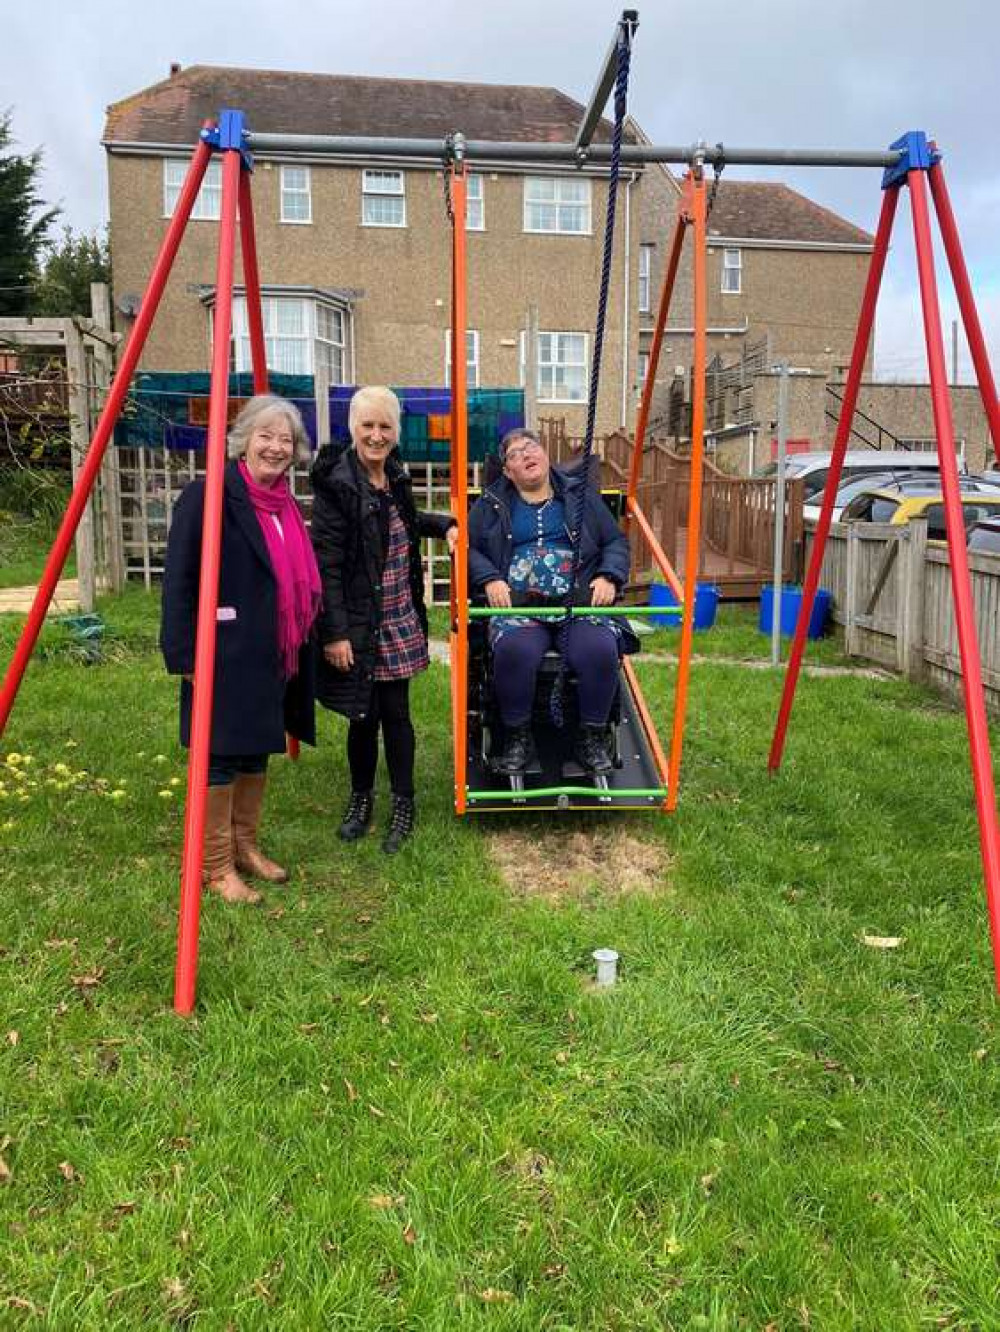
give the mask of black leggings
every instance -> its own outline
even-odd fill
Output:
[[[391,791],[397,796],[412,797],[414,793],[415,736],[409,712],[409,679],[378,681],[374,683],[370,710],[364,719],[350,721],[347,748],[353,791],[370,791],[374,785],[378,761],[378,732],[381,725],[386,763],[389,771]]]

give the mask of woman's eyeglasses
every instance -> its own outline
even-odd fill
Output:
[[[536,453],[544,451],[541,443],[533,440],[526,440],[518,445],[507,449],[504,455],[504,462],[518,461],[530,453]]]

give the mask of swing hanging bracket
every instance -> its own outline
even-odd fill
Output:
[[[927,171],[942,160],[942,156],[935,143],[928,139],[925,131],[910,131],[901,136],[890,145],[890,150],[900,153],[899,159],[894,165],[887,167],[883,174],[882,183],[883,190],[899,185],[905,182],[910,172],[916,170]]]

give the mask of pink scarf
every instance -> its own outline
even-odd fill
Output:
[[[299,648],[307,639],[321,602],[321,582],[313,550],[301,514],[284,477],[271,487],[260,486],[253,480],[245,461],[241,459],[239,466],[262,531],[277,584],[278,598],[278,645],[283,675],[287,680],[297,673]],[[281,524],[280,533],[274,521],[275,516]]]

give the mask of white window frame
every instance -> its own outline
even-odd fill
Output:
[[[725,247],[722,253],[721,290],[722,294],[741,294],[742,286],[742,251],[736,247]],[[729,275],[735,275],[734,285],[731,284],[733,280]]]
[[[525,176],[523,190],[523,232],[530,234],[580,236],[592,235],[592,181],[586,177]],[[555,226],[535,226],[529,224],[530,209],[549,206],[555,210]],[[579,227],[565,227],[561,225],[563,208],[579,208],[584,210],[582,215],[583,225]],[[586,186],[585,198],[559,198],[563,185]],[[551,186],[552,198],[531,198],[533,193],[546,194]]]
[[[347,318],[344,310],[338,307],[314,300],[313,305],[315,332],[313,351],[313,372],[315,376],[318,350],[321,346],[332,348],[331,360],[335,362],[339,359],[339,372],[331,366],[330,377],[331,384],[342,384],[346,382],[346,338]],[[322,311],[328,312],[339,325],[339,338],[328,338],[321,330],[320,315]]]
[[[221,161],[217,159],[208,163],[203,180],[190,215],[191,220],[219,221],[221,214],[222,175]],[[188,159],[164,158],[163,163],[163,217],[170,218],[174,214],[190,164]]]
[[[590,337],[587,332],[575,330],[539,330],[538,335],[538,363],[536,367],[536,389],[538,402],[583,405],[587,403],[590,362]],[[580,396],[560,397],[554,395],[556,376],[553,370],[551,377],[552,394],[548,393],[543,374],[546,369],[560,366],[582,369]],[[547,340],[550,349],[558,345],[550,341],[562,337],[582,338],[583,361],[559,361],[542,359]],[[524,388],[526,380],[526,333],[522,331],[520,337],[520,385]]]
[[[401,170],[385,170],[374,168],[361,170],[361,224],[366,227],[387,228],[406,228],[406,215],[405,173]],[[399,221],[387,221],[369,220],[366,216],[366,202],[370,199],[380,199],[385,197],[401,199],[401,212]],[[388,179],[395,177],[398,181],[398,189],[384,188],[372,188],[380,183],[384,184]]]
[[[652,257],[655,245],[647,243],[641,243],[639,249],[638,282],[638,308],[640,313],[651,313],[652,267]]]
[[[466,227],[467,231],[485,231],[485,176],[480,173],[469,173],[466,178],[467,190]],[[474,212],[478,213],[478,223],[472,220]],[[476,182],[475,188],[479,194],[473,195],[473,182]],[[478,209],[474,209],[472,205],[478,205]]]
[[[650,351],[639,351],[637,358],[637,396],[641,399],[645,389],[645,385],[650,361]]]
[[[472,338],[472,358],[467,357],[467,389],[476,389],[480,388],[480,335],[478,330],[466,329],[466,339]],[[444,383],[446,387],[451,387],[452,347],[452,331],[449,327],[445,332],[445,354]]]
[[[345,312],[338,307],[324,303],[311,296],[265,295],[262,299],[267,367],[272,372],[315,375],[317,343],[338,348],[340,356],[340,380],[332,373],[330,383],[343,383],[346,372],[346,338],[347,324]],[[233,352],[231,361],[237,373],[250,373],[252,366],[245,294],[233,297],[232,338]],[[303,332],[291,334],[273,331],[277,304],[293,302],[301,306]],[[303,351],[305,360],[299,368],[290,369],[276,357],[276,344],[280,342],[299,344]],[[321,306],[340,318],[341,343],[319,334],[319,310]]]
[[[311,190],[311,170],[309,166],[301,166],[289,164],[281,164],[280,169],[279,191],[280,195],[280,220],[282,224],[297,225],[310,225],[312,221]],[[302,217],[286,215],[286,197],[290,200],[304,197],[306,205],[306,216]],[[286,184],[286,174],[293,171],[304,173],[305,187],[291,187]]]

